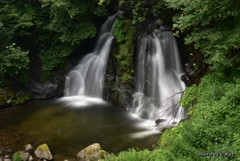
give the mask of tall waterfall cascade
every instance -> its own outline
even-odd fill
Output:
[[[66,77],[65,86],[65,96],[84,96],[97,97],[102,98],[104,82],[104,79],[107,61],[111,46],[112,41],[114,37],[113,34],[113,25],[116,18],[119,14],[118,12],[116,15],[110,16],[102,26],[99,32],[99,36],[93,52],[88,54],[84,57],[80,61],[77,66],[72,69]]]
[[[174,126],[178,124],[181,120],[185,118],[185,113],[184,109],[180,106],[178,102],[181,98],[183,92],[185,88],[185,83],[181,81],[181,77],[184,73],[180,62],[179,53],[176,41],[171,31],[165,31],[163,32],[155,29],[151,35],[146,35],[138,37],[138,43],[136,77],[136,91],[133,96],[134,97],[133,104],[133,108],[130,109],[132,113],[139,116],[141,118],[151,120],[156,122],[159,127],[165,127]]]

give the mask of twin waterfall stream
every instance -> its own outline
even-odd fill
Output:
[[[132,114],[146,120],[155,121],[158,125],[158,129],[177,125],[179,121],[185,118],[185,113],[181,106],[178,103],[181,97],[181,92],[183,92],[185,88],[185,84],[179,79],[184,73],[181,66],[177,44],[175,39],[171,31],[160,31],[156,29],[152,31],[152,35],[146,35],[138,37],[137,52],[136,85],[136,87],[132,107],[128,109]],[[114,22],[118,15],[116,14],[109,17],[100,29],[98,40],[93,52],[88,54],[80,60],[79,64],[66,76],[65,89],[65,97],[79,99],[83,101],[88,101],[97,100],[102,97],[103,93],[104,81],[105,74],[108,57],[111,47],[112,41],[114,38],[113,34]]]

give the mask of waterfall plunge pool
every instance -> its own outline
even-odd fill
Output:
[[[110,153],[116,153],[129,148],[152,149],[153,145],[157,143],[160,135],[159,132],[154,130],[155,125],[154,121],[146,121],[133,116],[124,110],[115,107],[97,98],[92,98],[81,96],[74,97],[66,97],[58,99],[37,101],[34,101],[26,105],[18,106],[0,110],[0,149],[6,149],[14,152],[20,150],[24,149],[24,145],[31,143],[35,148],[43,143],[47,143],[53,155],[62,155],[75,158],[77,153],[84,148],[93,143],[100,143],[102,148]]]

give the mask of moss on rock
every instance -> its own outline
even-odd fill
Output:
[[[43,159],[52,160],[53,158],[53,157],[47,145],[48,144],[43,144],[39,146],[38,146],[36,150],[35,149],[34,153],[36,156],[37,157]]]
[[[91,145],[82,150],[77,154],[77,158],[81,159],[79,160],[93,161],[97,161],[104,158],[106,154],[107,155],[109,153],[105,152],[107,151],[101,150],[101,147],[99,143],[95,143]]]
[[[13,160],[14,161],[24,161],[22,159],[21,152],[19,151],[15,153],[14,153],[12,158]]]

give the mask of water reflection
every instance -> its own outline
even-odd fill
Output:
[[[31,104],[12,108],[11,110],[0,117],[0,132],[15,130],[20,135],[12,137],[14,138],[18,137],[20,141],[18,141],[19,145],[8,145],[8,148],[15,150],[19,150],[23,149],[24,145],[29,143],[36,147],[41,144],[46,143],[48,144],[53,154],[58,154],[75,157],[77,152],[89,145],[96,142],[100,143],[103,149],[109,152],[117,153],[123,150],[134,147],[143,148],[151,148],[153,144],[156,144],[159,137],[159,133],[153,130],[155,126],[153,122],[149,122],[132,116],[124,110],[111,106],[102,100],[97,98],[76,97],[66,98],[52,100],[31,102]],[[5,140],[0,140],[0,145],[4,145]]]

